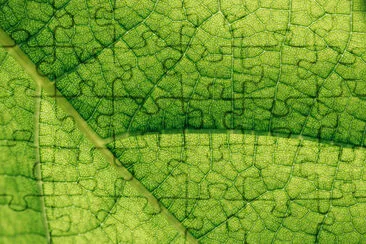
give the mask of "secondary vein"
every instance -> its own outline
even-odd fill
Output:
[[[43,186],[42,171],[40,153],[40,140],[39,142],[40,136],[40,120],[41,100],[41,96],[42,90],[40,86],[37,86],[36,89],[35,110],[34,123],[34,142],[36,153],[35,172],[35,176],[37,180],[37,184],[39,189],[41,206],[42,220],[44,226],[46,239],[47,239],[47,243],[52,243],[51,235],[50,234],[47,215],[46,211],[45,200],[44,190]]]

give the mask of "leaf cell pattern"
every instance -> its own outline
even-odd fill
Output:
[[[0,243],[7,243],[244,243],[366,243],[366,176],[365,172],[366,114],[366,4],[364,0],[283,0],[279,1],[219,0],[139,0],[106,1],[96,0],[0,0]]]
[[[16,41],[42,72],[55,82],[58,88],[96,132],[103,137],[112,137],[127,132],[144,132],[174,129],[228,129],[261,131],[288,135],[295,134],[361,146],[365,143],[365,115],[362,108],[366,106],[364,97],[365,63],[365,5],[362,0],[350,1],[311,1],[289,0],[277,2],[267,1],[206,1],[199,3],[192,1],[121,1],[109,2],[87,1],[41,2],[11,0],[4,3],[0,15],[1,25]]]
[[[366,194],[365,169],[366,151],[362,148],[348,148],[303,140],[241,134],[188,133],[180,134],[146,135],[121,139],[111,146],[112,150],[130,170],[187,228],[201,243],[236,243],[246,241],[250,243],[287,242],[302,243],[356,243],[365,241],[366,233],[366,219],[363,213],[366,206]]]

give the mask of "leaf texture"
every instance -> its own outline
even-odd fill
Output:
[[[74,119],[66,114],[56,105],[55,100],[42,94],[14,60],[1,49],[2,66],[1,85],[4,89],[0,104],[2,108],[1,127],[2,134],[0,152],[1,159],[0,188],[1,204],[0,243],[74,243],[99,242],[104,243],[131,242],[167,243],[171,242],[184,243],[187,238],[167,219],[159,205],[153,203],[136,189],[135,185],[105,159],[102,153],[87,140],[76,127]]]
[[[246,134],[185,133],[181,134],[146,135],[126,138],[117,141],[111,148],[131,171],[190,231],[196,237],[203,243],[240,243],[244,239],[250,243],[288,242],[301,243],[356,243],[366,241],[366,219],[364,214],[366,207],[366,195],[365,168],[366,152],[364,148],[350,148],[299,139]]]
[[[365,141],[365,89],[365,4],[362,0],[338,2],[331,0],[319,2],[315,1],[286,0],[274,3],[267,1],[206,1],[199,3],[192,1],[119,1],[113,2],[81,1],[41,2],[9,0],[1,8],[0,21],[2,28],[10,34],[42,72],[56,82],[57,87],[95,131],[102,137],[112,137],[127,132],[144,132],[186,128],[197,129],[229,129],[262,131],[287,135],[296,134],[355,145],[364,145]]]
[[[364,0],[308,0],[258,1],[238,0],[202,1],[184,0],[81,1],[73,0],[0,0],[0,243],[280,243],[366,243],[366,150],[366,4]]]

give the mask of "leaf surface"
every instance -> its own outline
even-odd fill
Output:
[[[57,87],[95,131],[104,138],[130,132],[143,132],[190,128],[195,129],[224,129],[251,130],[289,135],[296,134],[355,145],[365,145],[366,118],[362,108],[366,106],[365,101],[365,4],[362,0],[337,2],[332,0],[319,2],[315,1],[288,0],[275,3],[264,1],[259,3],[251,1],[206,1],[199,3],[192,1],[125,1],[105,2],[93,1],[81,2],[76,0],[38,3],[31,1],[10,0],[3,4],[0,13],[1,27],[13,37],[42,73],[55,82]]]
[[[54,1],[0,0],[0,43],[8,52],[0,50],[0,201],[0,242],[9,243],[19,242],[78,243],[90,242],[113,243],[242,243],[294,242],[299,243],[366,243],[366,177],[365,172],[366,112],[366,6],[364,1],[239,1],[235,0],[207,1],[146,0],[138,1]]]
[[[366,216],[362,213],[366,207],[366,195],[365,168],[366,152],[364,148],[350,148],[293,138],[282,138],[259,135],[227,133],[187,133],[181,134],[146,135],[121,139],[110,147],[129,169],[191,232],[201,243],[234,243],[241,242],[244,236],[249,243],[268,243],[274,241],[283,242],[306,243],[365,242],[366,234]]]
[[[2,132],[0,152],[1,159],[0,186],[0,206],[1,218],[0,243],[44,243],[48,242],[59,243],[85,243],[89,241],[105,243],[127,242],[182,243],[187,239],[166,216],[160,206],[141,193],[131,179],[126,179],[119,169],[111,165],[103,156],[99,149],[94,146],[77,129],[73,118],[62,111],[53,98],[45,96],[29,77],[13,59],[1,48],[1,86],[4,90],[0,97],[2,113],[0,128]]]

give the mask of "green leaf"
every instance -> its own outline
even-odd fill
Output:
[[[0,25],[11,35],[40,70],[56,83],[57,87],[95,131],[102,137],[111,137],[123,133],[157,131],[188,128],[195,129],[223,129],[252,130],[287,135],[296,134],[355,145],[365,145],[365,91],[365,4],[362,0],[337,2],[333,0],[319,2],[315,1],[287,0],[274,3],[269,1],[206,1],[199,3],[192,1],[122,1],[106,2],[54,1],[37,3],[32,1],[10,0],[3,4],[0,16]]]
[[[167,212],[147,194],[143,194],[134,179],[127,179],[121,169],[108,163],[101,152],[102,148],[95,148],[76,127],[74,118],[67,115],[57,106],[54,99],[44,96],[16,62],[1,49],[1,87],[5,90],[0,99],[0,105],[3,112],[1,118],[0,158],[2,163],[0,174],[0,243],[37,243],[52,242],[56,243],[85,242],[90,241],[103,243],[114,242],[146,242],[165,243],[172,242],[183,243],[187,237],[182,233]]]
[[[194,236],[204,243],[231,243],[242,242],[244,237],[250,243],[279,241],[301,243],[318,243],[349,242],[356,243],[366,241],[366,216],[364,212],[366,207],[366,179],[365,169],[366,152],[365,148],[350,148],[299,139],[229,133],[188,133],[182,134],[148,135],[119,139],[111,148],[128,169],[189,229]]]
[[[136,1],[18,0],[0,0],[0,93],[0,243],[82,243],[86,242],[115,243],[243,243],[293,242],[298,243],[366,243],[366,150],[366,6],[364,0],[346,1],[303,1],[299,0],[269,1],[207,0],[203,1],[149,0]]]
[[[0,171],[0,242],[5,243],[12,241],[19,242],[29,240],[36,242],[44,241],[46,229],[42,213],[44,210],[44,206],[41,200],[42,196],[41,182],[38,178],[38,169],[39,154],[36,154],[35,131],[36,126],[34,117],[36,110],[34,99],[36,93],[34,84],[16,62],[16,61],[7,55],[3,49],[0,49],[0,85],[1,89],[0,96],[0,160],[1,164]]]

